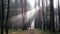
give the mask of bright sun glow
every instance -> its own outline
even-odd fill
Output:
[[[35,0],[26,0],[30,3],[31,7],[34,7],[34,4]]]
[[[58,0],[54,0],[54,8],[58,7],[57,6],[57,4]]]

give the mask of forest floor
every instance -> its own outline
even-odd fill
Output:
[[[27,29],[28,30],[21,31],[17,30],[19,31],[12,31],[14,32],[11,31],[7,34],[42,34],[42,32],[38,32],[37,30]],[[4,32],[4,34],[5,34],[5,33]]]
[[[56,32],[58,33],[53,33],[48,31],[44,31],[37,29],[28,29],[23,31],[21,30],[9,30],[9,33],[7,34],[60,34],[60,33]],[[5,33],[4,32],[4,34],[5,34]]]

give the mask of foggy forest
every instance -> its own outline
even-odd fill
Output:
[[[60,0],[0,0],[0,34],[60,34]]]

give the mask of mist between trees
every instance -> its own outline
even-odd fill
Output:
[[[60,0],[0,0],[0,30],[1,34],[3,34],[4,29],[6,32],[6,34],[8,34],[8,32],[11,28],[11,30],[16,30],[20,29],[24,31],[25,30],[29,29],[33,29],[37,28],[38,30],[38,28],[45,31],[49,30],[51,32],[58,32],[56,31],[60,32]]]

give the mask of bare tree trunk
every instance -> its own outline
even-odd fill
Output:
[[[22,27],[24,31],[26,29],[25,20],[25,13],[27,10],[26,11],[27,7],[27,0],[22,0],[22,21],[23,25],[22,26],[24,27]]]
[[[42,29],[45,30],[45,21],[44,10],[44,1],[42,0],[42,10],[43,20],[42,25]]]
[[[3,0],[1,0],[2,6],[2,17],[1,28],[1,34],[3,34],[3,29],[4,17],[4,5]]]
[[[22,15],[22,30],[24,30],[23,26],[24,24],[24,19],[23,8],[23,0],[21,0],[22,5],[21,3]]]
[[[26,18],[27,14],[24,12],[27,12],[27,0],[24,0],[23,6],[24,4],[23,9],[24,14],[23,12],[24,20],[24,24],[23,22],[24,25],[23,26],[26,31],[27,27],[27,26],[25,22],[27,17]]]
[[[50,28],[53,33],[55,31],[55,27],[54,18],[54,11],[53,0],[50,0]]]
[[[45,22],[45,28],[47,32],[47,23],[48,23],[47,19],[47,15],[45,15],[46,18],[45,17],[46,22],[45,20],[46,24]],[[45,14],[49,11],[47,11],[48,10],[47,5],[48,1],[47,3],[48,0],[46,0],[46,12]]]
[[[38,22],[39,20],[38,24],[38,28],[41,28],[40,23],[41,23],[40,16],[41,16],[40,13],[40,9],[38,11]],[[40,0],[38,0],[38,4],[39,8],[40,8]]]
[[[58,1],[58,9],[59,21],[59,32],[60,30],[60,11],[59,0]]]
[[[6,34],[8,34],[8,23],[9,11],[9,5],[10,1],[8,0],[8,5],[7,12],[6,23]]]
[[[27,17],[26,18],[27,14],[25,12],[27,12],[27,0],[24,0],[24,21],[25,23],[25,21]]]

